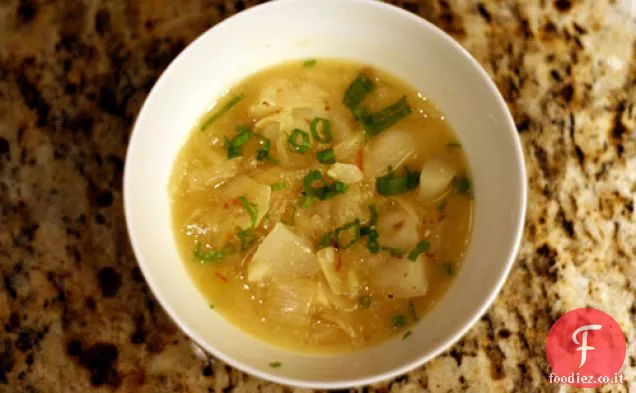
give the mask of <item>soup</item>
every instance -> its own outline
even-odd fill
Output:
[[[432,102],[411,87],[381,70],[349,62],[330,60],[310,60],[274,66],[250,77],[232,88],[197,124],[175,162],[170,187],[174,231],[179,251],[195,284],[214,310],[241,329],[272,344],[306,352],[336,352],[362,348],[396,336],[406,339],[411,335],[410,328],[436,304],[452,282],[461,264],[470,236],[472,208],[472,184],[463,151],[444,118]]]

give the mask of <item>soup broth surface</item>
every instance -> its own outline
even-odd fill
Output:
[[[240,329],[273,344],[305,352],[339,352],[362,348],[396,336],[408,339],[411,327],[440,300],[460,268],[470,237],[472,210],[472,185],[464,153],[440,111],[427,98],[407,84],[378,69],[351,62],[321,59],[281,64],[253,75],[233,87],[198,123],[175,161],[170,187],[174,231],[178,248],[195,285],[211,305],[211,312],[218,312]]]

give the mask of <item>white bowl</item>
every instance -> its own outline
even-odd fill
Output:
[[[441,30],[417,16],[384,3],[368,0],[279,0],[249,9],[218,24],[195,41],[174,60],[152,89],[137,119],[128,149],[124,179],[124,200],[127,223],[134,250],[146,280],[164,309],[191,338],[216,357],[252,375],[284,384],[313,388],[341,388],[374,383],[397,376],[423,364],[446,349],[466,332],[490,306],[511,268],[520,242],[526,207],[526,183],[523,154],[514,124],[504,101],[487,74],[469,54]],[[409,82],[439,105],[456,133],[467,155],[475,186],[475,204],[473,234],[465,262],[454,283],[436,307],[414,327],[408,340],[394,339],[374,347],[355,352],[330,356],[297,353],[271,346],[242,332],[211,309],[195,287],[179,257],[172,232],[167,184],[175,157],[198,119],[229,87],[256,71],[290,59],[311,58],[347,58],[382,68]],[[283,367],[273,369],[268,365],[279,360]]]

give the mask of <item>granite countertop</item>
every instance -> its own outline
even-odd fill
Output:
[[[278,392],[291,390],[247,375],[205,355],[182,334],[161,309],[144,283],[128,241],[122,206],[122,172],[127,143],[135,115],[160,72],[195,37],[225,17],[252,5],[253,1],[207,0],[70,0],[60,1],[0,0],[0,309],[0,393],[104,392]],[[558,386],[546,384],[550,370],[545,357],[545,337],[558,316],[574,308],[589,306],[604,310],[618,320],[629,342],[623,371],[629,384],[604,387],[603,391],[636,391],[636,153],[636,3],[629,0],[396,0],[399,5],[430,20],[454,36],[487,69],[508,102],[523,142],[529,178],[529,205],[524,237],[518,260],[506,284],[491,309],[457,345],[423,367],[393,381],[358,389],[365,392],[460,391],[560,391]]]

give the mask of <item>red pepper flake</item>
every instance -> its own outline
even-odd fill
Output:
[[[362,149],[361,149],[357,152],[356,157],[356,164],[360,169],[360,170],[364,171],[364,159],[363,154],[364,154]]]
[[[336,260],[335,271],[338,272],[341,270],[342,266],[342,261],[341,257],[339,253],[337,253],[336,256]]]
[[[226,277],[221,274],[217,272],[215,272],[215,275],[220,279],[226,283],[229,283],[229,281]]]
[[[224,210],[225,209],[228,209],[229,207],[229,205],[226,201],[223,205]]]
[[[430,258],[434,258],[434,254],[433,253],[429,251],[430,252],[426,252],[425,255]]]

